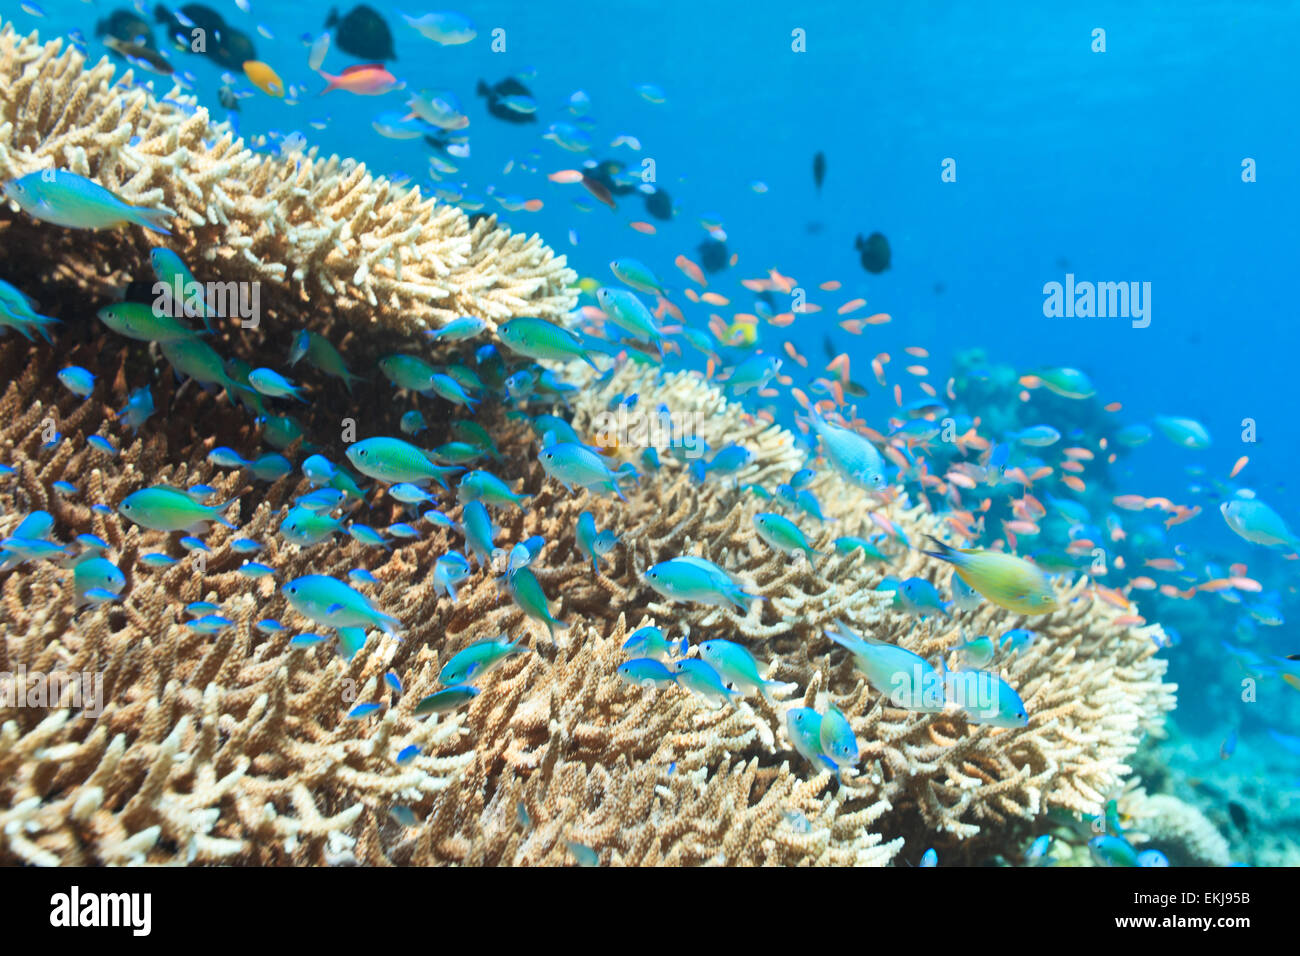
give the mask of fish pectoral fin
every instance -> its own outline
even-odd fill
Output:
[[[344,609],[343,605],[337,603],[333,603],[326,608],[325,615],[328,617],[332,617]]]

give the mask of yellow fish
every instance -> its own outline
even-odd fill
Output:
[[[274,97],[283,98],[285,94],[285,90],[283,82],[276,72],[267,64],[261,61],[251,60],[243,62],[243,68],[250,81],[265,93]]]
[[[724,340],[725,344],[742,347],[751,346],[757,342],[758,329],[756,324],[736,321],[732,323],[727,327]]]
[[[1042,570],[1028,561],[1007,553],[980,549],[954,549],[930,535],[929,537],[940,550],[923,552],[928,555],[952,564],[961,580],[997,606],[1022,614],[1033,615],[1048,613],[1058,608],[1054,591]]]

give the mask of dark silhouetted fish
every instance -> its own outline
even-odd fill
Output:
[[[134,10],[126,9],[117,9],[98,21],[95,31],[97,37],[112,37],[125,43],[133,43],[154,49],[154,40],[152,26]]]
[[[673,207],[670,195],[664,189],[657,189],[653,192],[645,195],[645,207],[648,214],[655,218],[666,221],[673,218]]]
[[[345,16],[340,19],[337,8],[332,9],[324,25],[328,29],[334,27],[337,45],[342,51],[365,60],[377,62],[397,59],[393,46],[392,34],[386,22],[380,14],[370,7],[363,4],[354,8]]]
[[[819,194],[825,177],[826,169],[826,160],[823,152],[819,151],[815,155],[813,161],[813,175],[816,188]]]
[[[235,71],[241,70],[244,62],[257,59],[256,49],[248,35],[227,25],[223,18],[217,11],[200,4],[186,4],[175,13],[160,4],[155,7],[155,18],[164,25],[168,35],[179,50],[194,53],[195,30],[202,30],[204,34],[204,48],[201,52],[225,68]]]
[[[532,98],[532,94],[524,84],[514,77],[507,77],[490,88],[484,80],[479,81],[476,89],[477,95],[484,96],[487,100],[487,109],[492,116],[511,123],[529,123],[536,122],[535,113],[521,113],[502,104],[503,99],[513,96],[523,96]]]
[[[862,265],[865,270],[873,274],[878,274],[890,268],[891,253],[888,241],[882,233],[875,232],[865,239],[859,234],[855,243],[855,249],[859,251]]]
[[[729,252],[725,242],[710,238],[702,241],[697,248],[701,266],[707,273],[717,273],[728,267]]]

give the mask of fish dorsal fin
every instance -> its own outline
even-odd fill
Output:
[[[345,76],[377,69],[384,70],[385,68],[383,63],[370,63],[366,64],[358,64],[349,66],[343,69],[340,75]]]

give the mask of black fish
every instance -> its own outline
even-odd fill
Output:
[[[324,24],[326,28],[335,28],[337,46],[343,51],[365,60],[375,62],[398,59],[393,47],[392,34],[386,22],[380,14],[370,7],[362,4],[352,10],[340,20],[337,8],[333,8]]]
[[[507,97],[517,95],[532,97],[531,91],[515,77],[507,77],[490,88],[483,79],[478,82],[476,94],[487,98],[487,109],[491,115],[504,121],[515,123],[527,123],[536,122],[535,113],[520,113],[501,104],[501,100]]]
[[[653,192],[645,195],[645,207],[648,214],[655,218],[666,221],[673,218],[673,207],[671,198],[665,190],[657,189]]]
[[[176,14],[160,4],[155,7],[155,19],[164,24],[168,35],[179,50],[194,53],[195,30],[203,30],[204,49],[200,52],[227,69],[235,71],[241,70],[244,62],[257,59],[255,47],[248,35],[227,25],[223,18],[217,11],[200,4],[186,4]]]
[[[95,29],[95,36],[100,37],[108,36],[124,42],[154,48],[154,39],[151,25],[133,10],[118,9],[111,12],[108,17],[99,20]]]
[[[819,193],[825,177],[826,167],[826,160],[823,152],[819,151],[815,155],[813,161],[813,175],[816,188]]]
[[[1244,834],[1249,833],[1249,819],[1246,811],[1240,804],[1234,801],[1229,801],[1227,804],[1229,815],[1234,825]]]
[[[705,271],[711,273],[717,273],[728,267],[729,253],[725,242],[714,239],[704,239],[697,248],[700,259],[700,264]]]
[[[888,241],[882,233],[874,232],[865,241],[859,233],[855,243],[855,249],[860,252],[860,258],[863,268],[870,273],[878,274],[890,268],[891,251]]]

